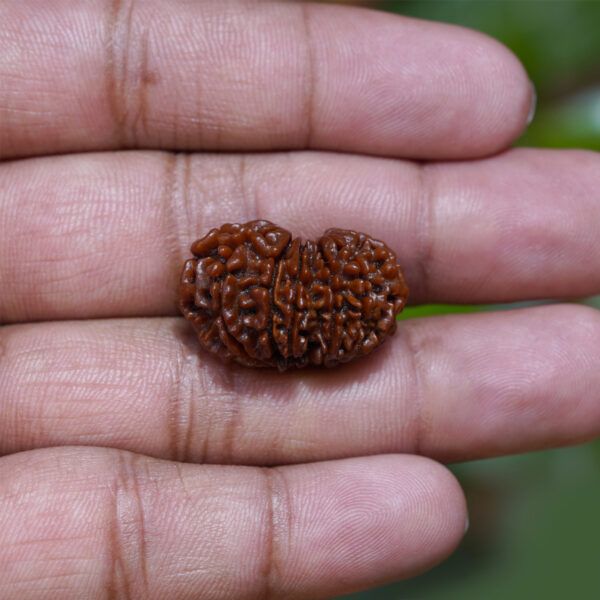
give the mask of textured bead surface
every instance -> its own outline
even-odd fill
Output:
[[[202,345],[225,360],[258,367],[276,367],[281,370],[310,364],[331,367],[368,354],[396,330],[396,315],[403,309],[409,291],[394,253],[385,244],[362,233],[331,228],[316,242],[302,242],[287,231],[267,221],[253,221],[245,224],[225,224],[195,242],[191,248],[194,257],[185,262],[180,281],[180,310],[195,327]]]

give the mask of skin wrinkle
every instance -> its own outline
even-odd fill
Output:
[[[174,463],[178,478],[180,482],[181,488],[187,502],[190,503],[194,500],[185,482],[185,479],[182,473],[182,464],[178,462]]]
[[[192,398],[189,402],[189,421],[188,434],[185,445],[185,454],[192,462],[201,464],[206,463],[209,449],[209,443],[213,426],[213,411],[210,407],[212,402],[219,402],[211,392],[212,388],[205,375],[205,371],[202,367],[200,357],[198,353],[199,346],[195,332],[190,328],[185,327],[182,331],[184,336],[183,341],[184,351],[191,352],[193,357],[193,361],[188,361],[191,371],[191,388]],[[202,407],[209,407],[200,412],[202,425],[195,419],[195,412]],[[202,441],[198,444],[193,443],[200,437]]]
[[[127,91],[127,81],[128,77],[131,52],[133,47],[132,38],[132,17],[134,0],[129,0],[127,7],[126,26],[122,41],[123,41],[122,48],[123,48],[121,94],[122,92],[122,105],[124,108],[125,119],[124,124],[123,138],[134,148],[137,144],[137,139],[135,128],[128,126],[127,121],[130,113],[128,99],[130,97]],[[131,140],[126,139],[130,136]]]
[[[269,600],[272,596],[272,576],[275,558],[274,553],[274,520],[273,513],[274,507],[272,474],[268,468],[261,471],[264,473],[266,504],[267,508],[265,540],[264,545],[264,558],[263,565],[261,569],[261,576],[264,583],[261,600]]]
[[[120,597],[124,597],[127,600],[131,599],[130,587],[126,572],[122,554],[122,547],[120,541],[119,491],[126,483],[127,472],[123,468],[120,454],[119,461],[119,469],[116,475],[111,488],[112,502],[112,514],[109,527],[107,529],[108,535],[107,546],[108,550],[107,554],[109,567],[108,571],[107,600],[116,600]]]
[[[234,464],[235,440],[239,435],[238,431],[243,431],[241,415],[241,396],[237,393],[232,393],[223,396],[223,400],[227,402],[227,419],[223,427],[222,440],[222,449],[223,462],[227,464]]]
[[[204,416],[205,430],[205,434],[202,440],[199,453],[196,457],[196,461],[202,464],[207,462],[208,447],[210,438],[210,433],[212,429],[213,425],[212,420],[212,411],[207,411]],[[190,441],[190,446],[188,449],[188,453],[191,452],[191,442],[193,438],[191,436]],[[192,431],[191,427],[189,431]]]
[[[107,13],[107,38],[104,45],[105,49],[105,55],[104,59],[105,65],[104,71],[105,79],[106,96],[108,101],[108,109],[112,118],[114,133],[113,137],[117,139],[121,128],[116,125],[121,121],[121,116],[119,112],[119,105],[117,101],[116,86],[115,57],[114,39],[119,9],[120,0],[110,0],[107,4],[106,15]]]
[[[248,192],[246,180],[247,162],[246,154],[243,153],[239,155],[237,162],[237,172],[234,176],[237,181],[240,197],[246,209],[245,209],[246,222],[255,218],[249,214],[249,208],[247,200],[248,198]]]
[[[253,165],[248,164],[250,157],[246,154],[240,154],[238,158],[238,168],[234,175],[234,179],[236,179],[239,190],[240,198],[240,214],[244,214],[246,222],[252,220],[261,218],[262,212],[259,205],[258,197],[256,191],[256,186],[249,183],[249,176],[254,174],[252,169]]]
[[[137,500],[140,519],[140,535],[139,542],[140,564],[142,584],[143,584],[144,597],[149,598],[149,586],[147,560],[148,556],[146,525],[145,512],[140,490],[138,475],[138,465],[141,458],[139,455],[131,454],[131,461],[132,469],[131,478],[133,483],[136,501]],[[147,471],[147,464],[144,460],[144,466]],[[148,474],[146,471],[146,477]]]
[[[217,437],[221,444],[213,443],[219,449],[216,459],[208,455],[208,449],[204,456],[208,462],[217,462],[225,464],[237,464],[235,449],[237,440],[241,437],[239,433],[244,431],[242,416],[242,408],[248,389],[245,376],[248,370],[240,371],[235,365],[222,363],[212,356],[208,356],[205,360],[211,362],[210,366],[215,380],[209,390],[215,405],[219,406],[219,418],[215,425],[211,427],[210,434],[214,430],[221,433]]]
[[[282,551],[281,538],[284,531],[284,524],[290,527],[290,513],[289,496],[284,476],[277,468],[264,468],[260,470],[264,474],[267,511],[264,558],[261,574],[264,584],[261,600],[269,600],[278,597],[275,582],[281,580],[281,558]]]
[[[207,390],[199,393],[197,405],[211,407],[218,406],[217,411],[209,408],[203,416],[204,434],[199,451],[196,443],[193,451],[192,462],[213,464],[217,463],[230,464],[235,464],[233,457],[237,432],[241,429],[239,425],[240,417],[240,408],[241,402],[238,402],[238,396],[234,393]],[[212,441],[215,436],[217,441]],[[197,431],[195,437],[199,437]],[[213,451],[216,446],[217,450]]]
[[[172,459],[181,462],[188,462],[190,456],[189,448],[192,437],[192,416],[194,409],[195,396],[193,392],[194,387],[192,382],[195,377],[194,373],[197,367],[191,360],[184,344],[176,344],[176,353],[177,351],[175,374],[173,378],[172,392],[168,402],[168,416],[167,420],[169,436],[170,455]]]
[[[195,444],[192,459],[194,463],[202,463],[213,464],[217,463],[230,464],[236,464],[234,453],[236,445],[236,438],[243,429],[240,424],[241,420],[242,395],[235,383],[235,379],[228,376],[220,376],[221,382],[216,385],[205,377],[206,370],[202,368],[202,375],[205,380],[204,384],[199,384],[199,391],[197,395],[197,406],[207,407],[202,415],[203,435],[201,445]],[[218,363],[216,358],[210,356],[202,358],[213,363],[215,371],[222,369],[228,371],[230,367]],[[200,436],[197,430],[191,440]]]
[[[10,401],[16,396],[15,381],[22,382],[23,378],[15,367],[15,356],[24,364],[32,365],[30,357],[35,352],[28,347],[16,353],[10,347],[14,344],[18,348],[19,334],[23,328],[28,328],[27,324],[21,325],[6,325],[0,329],[0,358],[2,358],[2,351],[6,352],[6,361],[0,361],[0,393],[4,391],[0,398],[4,395],[8,400],[8,405],[3,407],[2,412],[7,422],[3,428],[7,432],[11,432],[12,436],[20,440],[16,447],[4,446],[0,442],[0,456],[35,446],[36,437],[44,435],[48,424],[43,418],[46,396],[42,397],[38,403],[37,410],[33,417],[25,410],[23,403]],[[8,365],[11,370],[11,375],[7,376],[2,373]],[[6,440],[6,435],[1,435],[2,440]],[[36,423],[34,427],[30,427],[32,422]],[[11,356],[9,349],[13,351]],[[4,384],[5,389],[1,390]]]
[[[209,394],[203,391],[200,379],[202,373],[195,334],[191,329],[182,329],[180,343],[176,344],[178,353],[177,366],[177,372],[175,380],[175,394],[179,399],[175,402],[176,408],[171,412],[177,412],[177,426],[171,430],[171,447],[176,449],[176,454],[171,453],[181,462],[205,462],[211,419],[210,411],[204,411],[204,417],[207,422],[207,426],[202,443],[202,451],[200,456],[192,455],[192,448],[198,436],[195,414],[199,407],[210,405],[208,400]]]
[[[113,137],[117,146],[123,146],[125,141],[125,124],[127,119],[126,98],[124,89],[126,68],[128,59],[128,43],[124,44],[125,51],[119,52],[120,43],[127,42],[129,34],[127,30],[124,35],[119,33],[119,23],[123,9],[123,0],[110,0],[107,5],[107,40],[105,44],[105,78],[109,112],[113,123]],[[131,14],[131,1],[128,8]]]
[[[141,42],[140,47],[141,56],[140,63],[140,76],[138,88],[138,109],[132,124],[131,128],[134,140],[134,145],[138,145],[136,140],[148,138],[148,92],[149,86],[156,84],[158,79],[157,75],[149,70],[148,66],[149,60],[149,32],[146,28],[140,37]],[[141,129],[141,135],[138,135],[138,129]]]
[[[148,137],[148,90],[150,85],[155,85],[158,81],[158,76],[156,73],[149,70],[149,32],[145,31],[143,36],[142,53],[142,83],[140,93],[140,109],[142,129],[145,136]]]
[[[134,583],[138,579],[135,572],[139,573],[143,597],[148,598],[150,589],[148,584],[146,527],[143,502],[141,496],[138,478],[139,464],[143,457],[129,453],[119,453],[116,472],[111,489],[113,500],[113,515],[108,532],[108,552],[110,568],[110,575],[107,588],[107,598],[123,598],[130,600],[140,596],[134,592]],[[125,538],[123,516],[131,517],[128,511],[130,499],[135,511],[133,522],[137,539],[135,544],[136,548],[134,556],[126,556],[125,544],[129,541]],[[131,526],[131,519],[128,519],[127,525]]]
[[[192,173],[191,168],[192,155],[187,153],[183,155],[183,158],[185,167],[184,168],[182,192],[182,201],[185,211],[186,218],[185,222],[190,223],[189,212],[191,193],[191,179]],[[183,262],[183,257],[181,257],[181,262]],[[182,247],[180,243],[178,247]]]
[[[304,148],[307,149],[311,147],[314,135],[314,96],[316,87],[315,82],[315,69],[312,31],[310,23],[310,5],[303,2],[300,6],[304,30],[304,43],[306,48],[305,59],[305,82],[304,86],[306,99],[304,108],[305,118],[300,120],[305,122]]]
[[[197,397],[195,392],[193,383],[194,379],[192,379],[192,384],[190,398],[187,403],[188,411],[188,420],[187,425],[185,428],[185,435],[183,447],[183,459],[181,460],[189,461],[193,437],[193,433],[195,425],[194,420],[194,408],[195,404],[193,399]]]
[[[407,347],[407,352],[410,362],[410,370],[413,374],[411,379],[414,383],[414,393],[411,397],[416,408],[413,419],[413,424],[411,428],[414,432],[411,453],[419,455],[422,453],[423,437],[425,430],[425,401],[424,392],[425,388],[424,383],[424,364],[420,357],[424,350],[420,341],[416,343],[413,328],[405,322],[404,325],[401,338],[403,342]]]
[[[189,222],[188,205],[189,201],[188,190],[188,181],[189,159],[186,154],[164,153],[163,158],[164,163],[163,180],[162,206],[164,217],[163,221],[166,225],[164,233],[164,250],[165,256],[171,257],[169,271],[172,275],[172,306],[176,308],[179,296],[178,287],[179,277],[184,258],[181,241],[182,233],[182,218]]]
[[[218,462],[227,464],[233,462],[235,439],[241,429],[240,414],[242,399],[230,366],[222,364],[214,360],[215,373],[219,373],[219,393],[205,375],[206,370],[201,361],[211,361],[212,357],[199,355],[196,336],[193,330],[184,327],[175,334],[181,343],[176,344],[177,362],[176,374],[172,381],[173,390],[169,404],[169,456],[178,461],[199,464],[216,461],[211,458],[210,447],[213,429],[220,440]],[[195,412],[204,406],[201,419],[195,419]],[[218,419],[214,420],[214,411],[211,407],[219,406]]]
[[[163,208],[167,225],[166,247],[165,252],[173,258],[171,262],[171,271],[174,275],[173,296],[173,306],[177,305],[179,295],[178,283],[181,266],[184,260],[182,236],[187,234],[178,215],[185,219],[184,223],[190,223],[191,156],[186,153],[165,153]],[[174,383],[174,394],[169,398],[168,425],[170,444],[170,456],[182,462],[188,462],[190,455],[190,450],[193,438],[194,415],[196,403],[197,365],[188,353],[188,344],[182,343],[178,345],[179,351]]]
[[[145,28],[139,36],[134,37],[133,19],[134,1],[130,0],[125,6],[124,0],[112,0],[107,12],[108,16],[107,23],[108,41],[105,45],[105,76],[109,110],[114,128],[114,139],[117,147],[141,147],[140,140],[148,137],[148,88],[159,81],[158,74],[150,71],[148,67],[150,60],[149,28]],[[130,98],[136,98],[135,106],[131,105]]]
[[[433,235],[434,208],[435,194],[432,187],[429,164],[416,161],[415,166],[419,184],[419,196],[422,200],[417,203],[417,217],[415,225],[419,251],[416,256],[415,260],[419,275],[418,291],[416,295],[420,298],[426,298],[429,290],[430,272],[434,250],[435,239]]]
[[[6,326],[0,325],[0,408],[1,406],[0,414],[4,414],[6,419],[7,410],[2,400],[2,398],[7,391],[2,389],[6,387],[7,378],[5,372],[6,360],[8,356],[7,347],[7,342],[6,338],[8,335],[8,330]],[[5,435],[0,435],[0,457],[9,452],[10,450],[5,445]]]
[[[192,445],[194,441],[195,413],[196,407],[203,405],[202,399],[203,395],[198,377],[198,344],[196,336],[187,328],[179,334],[186,337],[178,346],[179,355],[174,383],[175,390],[169,402],[168,421],[170,445],[170,455],[176,460],[187,462],[192,458]],[[187,247],[194,235],[189,235],[188,227],[183,226],[178,214],[184,218],[183,224],[194,226],[190,206],[190,191],[192,172],[191,153],[165,153],[165,176],[164,211],[167,217],[170,244],[166,251],[174,257],[172,264],[172,272],[176,274],[177,281],[173,287],[173,305],[176,306],[179,296],[179,276],[182,264],[187,255]],[[211,414],[205,417],[206,427],[199,457],[194,453],[194,462],[206,463],[212,421]],[[239,181],[243,181],[243,170]]]

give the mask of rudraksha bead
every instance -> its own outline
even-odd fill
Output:
[[[194,257],[186,261],[181,275],[179,308],[197,331],[201,345],[223,359],[255,367],[276,367],[280,370],[308,365],[334,366],[368,354],[396,330],[396,316],[406,304],[408,289],[401,269],[392,250],[384,243],[362,233],[339,229],[329,229],[317,242],[294,239],[288,231],[267,221],[258,220],[242,224],[224,224],[193,243],[191,249]]]

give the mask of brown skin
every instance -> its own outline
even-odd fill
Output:
[[[475,302],[600,293],[599,160],[597,154],[527,150],[502,152],[524,129],[531,103],[531,86],[517,59],[492,39],[464,29],[347,8],[284,2],[92,2],[4,0],[0,5],[0,190],[0,475],[0,599],[217,598],[329,598],[423,571],[450,554],[465,530],[466,508],[461,490],[447,469],[418,453],[441,459],[473,458],[580,442],[600,432],[600,319],[595,311],[570,305],[403,323],[403,333],[371,356],[335,370],[305,370],[283,374],[237,368],[202,356],[185,320],[175,316],[179,272],[193,238],[224,221],[271,220],[312,240],[333,223],[385,240],[402,260],[415,301],[454,300]]]

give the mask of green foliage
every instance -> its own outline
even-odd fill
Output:
[[[398,320],[420,317],[457,313],[468,313],[483,310],[487,310],[487,307],[474,305],[444,304],[423,304],[425,305],[414,306],[410,306],[404,309],[403,312],[398,315]]]

